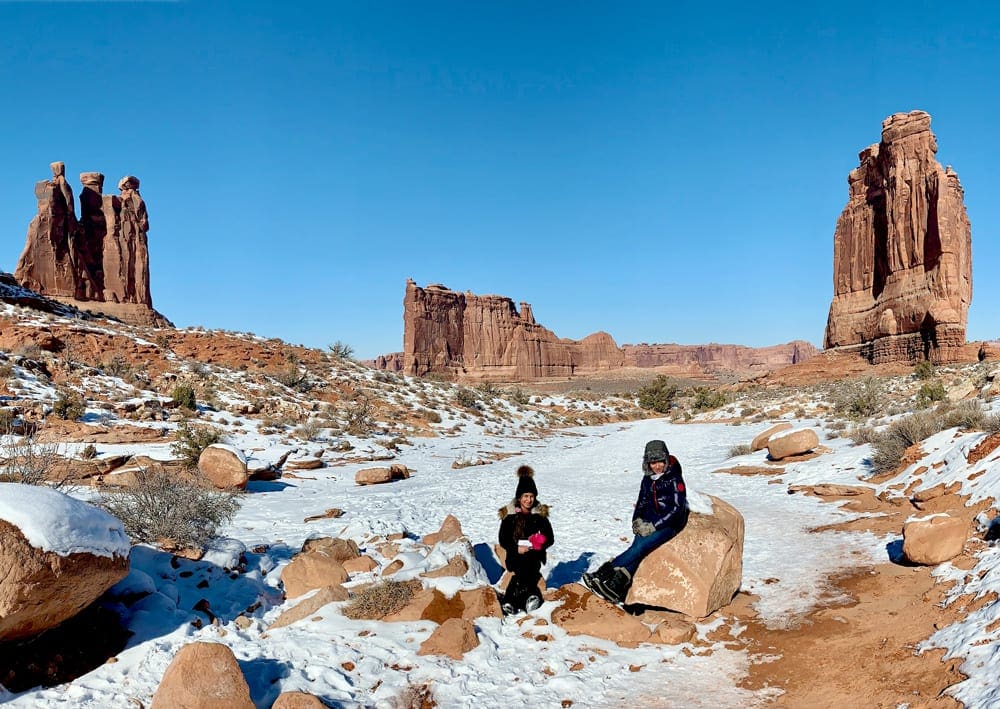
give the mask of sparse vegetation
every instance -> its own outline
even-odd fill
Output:
[[[849,382],[835,388],[832,394],[835,411],[839,414],[855,419],[867,418],[878,414],[882,406],[882,398],[884,394],[884,386],[877,378],[868,376],[862,379]]]
[[[370,401],[363,397],[346,408],[346,415],[347,431],[353,435],[362,436],[370,432],[374,427],[374,408]]]
[[[752,452],[750,444],[743,443],[734,445],[729,449],[728,456],[731,457],[736,457],[748,454]]]
[[[935,368],[932,362],[928,360],[922,360],[915,365],[914,370],[914,376],[921,380],[926,380],[932,378],[935,374]]]
[[[696,386],[693,391],[694,395],[694,399],[692,405],[696,411],[704,411],[719,408],[727,403],[727,399],[725,393],[717,389],[705,386]]]
[[[36,429],[32,426],[27,426],[24,435],[19,435],[11,424],[1,429],[0,448],[0,481],[33,485],[46,485],[57,489],[65,487],[70,483],[70,469],[65,464],[59,445],[55,443],[39,443],[36,438]]]
[[[339,340],[338,340],[328,346],[329,351],[337,358],[347,360],[353,358],[354,351],[351,346]]]
[[[678,394],[679,388],[676,382],[665,376],[659,375],[649,384],[639,389],[638,394],[638,402],[640,407],[660,413],[669,413]]]
[[[156,469],[139,471],[136,475],[137,480],[134,486],[103,491],[99,502],[101,506],[121,521],[133,542],[156,543],[172,548],[200,547],[213,538],[218,526],[231,520],[239,509],[240,501],[236,494],[214,490]]]
[[[918,392],[916,401],[918,408],[924,408],[935,402],[943,401],[946,397],[946,391],[944,386],[939,380],[932,383],[926,382],[922,384]]]
[[[96,446],[92,444],[87,444],[80,452],[80,457],[85,460],[90,460],[96,457],[98,453]]]
[[[454,394],[454,403],[459,406],[469,409],[479,408],[480,401],[476,393],[472,390],[464,387],[459,387]]]
[[[174,387],[171,394],[171,399],[181,407],[190,411],[195,411],[197,408],[197,400],[195,391],[192,386],[185,384],[181,384]]]
[[[207,426],[194,426],[185,420],[177,426],[176,439],[171,445],[171,451],[182,463],[186,468],[191,469],[197,468],[198,461],[202,452],[210,445],[220,442],[221,438],[220,432],[214,428]]]
[[[388,580],[390,581],[381,581],[358,592],[352,598],[343,608],[343,615],[352,619],[362,619],[377,620],[403,609],[413,596],[413,583]]]
[[[53,414],[59,418],[70,421],[76,420],[82,417],[86,412],[86,401],[80,393],[70,389],[63,389],[59,391],[56,401],[53,405]]]

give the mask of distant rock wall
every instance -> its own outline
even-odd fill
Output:
[[[860,165],[849,174],[849,200],[837,223],[834,239],[834,293],[824,340],[824,348],[851,348],[873,363],[928,360],[939,363],[961,360],[972,293],[971,272],[971,230],[957,173],[936,161],[937,139],[930,129],[931,116],[921,111],[894,114],[882,122],[882,140],[859,153]]]
[[[149,261],[147,239],[149,224],[145,203],[140,194],[138,177],[126,176],[118,182],[119,195],[103,195],[104,175],[96,172],[81,173],[80,218],[76,217],[73,193],[65,178],[65,166],[61,161],[50,164],[54,177],[36,183],[35,192],[38,212],[29,225],[25,247],[18,262],[14,276],[23,286],[44,295],[89,311],[98,311],[129,322],[152,325],[169,325],[169,321],[153,309],[149,283]]]
[[[702,375],[715,371],[763,372],[807,359],[817,353],[815,347],[803,341],[759,349],[732,345],[628,345],[620,349],[608,332],[598,332],[579,340],[561,339],[535,321],[530,304],[522,302],[519,309],[508,297],[456,292],[438,284],[420,287],[408,279],[404,301],[404,352],[383,355],[371,363],[377,368],[418,376],[434,373],[465,380],[486,379],[505,381],[521,381],[555,378],[633,367],[668,367],[680,374]]]

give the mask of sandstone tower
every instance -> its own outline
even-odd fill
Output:
[[[860,165],[849,174],[849,200],[837,223],[834,239],[834,294],[826,327],[824,348],[851,348],[873,363],[928,359],[938,364],[959,359],[965,340],[968,307],[971,301],[971,231],[957,174],[936,161],[937,142],[930,128],[931,116],[922,111],[894,114],[882,122],[882,141],[860,152]]]

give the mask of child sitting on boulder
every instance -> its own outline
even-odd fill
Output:
[[[646,443],[642,465],[643,476],[632,522],[632,529],[635,536],[630,547],[614,559],[605,563],[595,573],[584,573],[582,579],[584,585],[594,593],[614,603],[623,603],[631,586],[632,579],[643,558],[679,533],[686,523],[688,515],[687,497],[680,462],[669,452],[664,440],[653,440]]]
[[[513,500],[498,511],[501,522],[498,537],[499,544],[506,552],[505,566],[513,575],[502,598],[502,610],[508,615],[522,610],[533,611],[541,605],[542,600],[538,586],[541,577],[540,568],[546,561],[546,551],[554,542],[552,527],[547,518],[549,509],[547,505],[539,504],[537,500],[537,488],[533,479],[534,470],[525,464],[517,469],[518,482]]]

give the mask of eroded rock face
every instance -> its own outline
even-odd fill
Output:
[[[637,570],[626,602],[630,604],[641,604],[672,610],[696,618],[705,617],[728,603],[739,589],[742,581],[742,558],[744,535],[744,520],[739,511],[719,498],[710,496],[713,504],[713,515],[703,514],[692,511],[685,527],[678,535],[655,550],[644,559]]]
[[[523,381],[570,376],[625,367],[673,367],[674,373],[699,375],[723,370],[744,373],[762,372],[802,361],[816,354],[816,348],[806,342],[795,342],[768,348],[751,348],[734,345],[683,346],[679,345],[628,345],[620,349],[608,332],[597,332],[578,341],[560,338],[535,321],[531,305],[522,301],[519,307],[508,297],[455,292],[439,284],[420,287],[408,279],[404,301],[404,352],[384,355],[371,362],[374,367],[417,376],[434,373],[461,379],[487,379],[509,381]]]
[[[882,141],[860,152],[860,165],[848,175],[849,200],[837,223],[834,240],[834,292],[824,340],[826,348],[853,348],[872,363],[927,359],[939,363],[958,361],[965,341],[967,314],[972,295],[971,268],[971,230],[957,173],[936,161],[937,141],[930,129],[931,116],[922,111],[894,114],[882,122]]]
[[[16,279],[26,287],[85,310],[98,311],[129,322],[146,325],[170,325],[168,321],[153,309],[149,285],[149,264],[147,238],[149,223],[145,204],[139,192],[139,179],[133,176],[125,176],[118,182],[119,195],[103,194],[104,176],[98,172],[81,172],[80,219],[76,218],[72,191],[66,181],[64,163],[56,162],[51,165],[53,178],[36,183],[37,214],[29,226],[25,247],[15,270]]]

